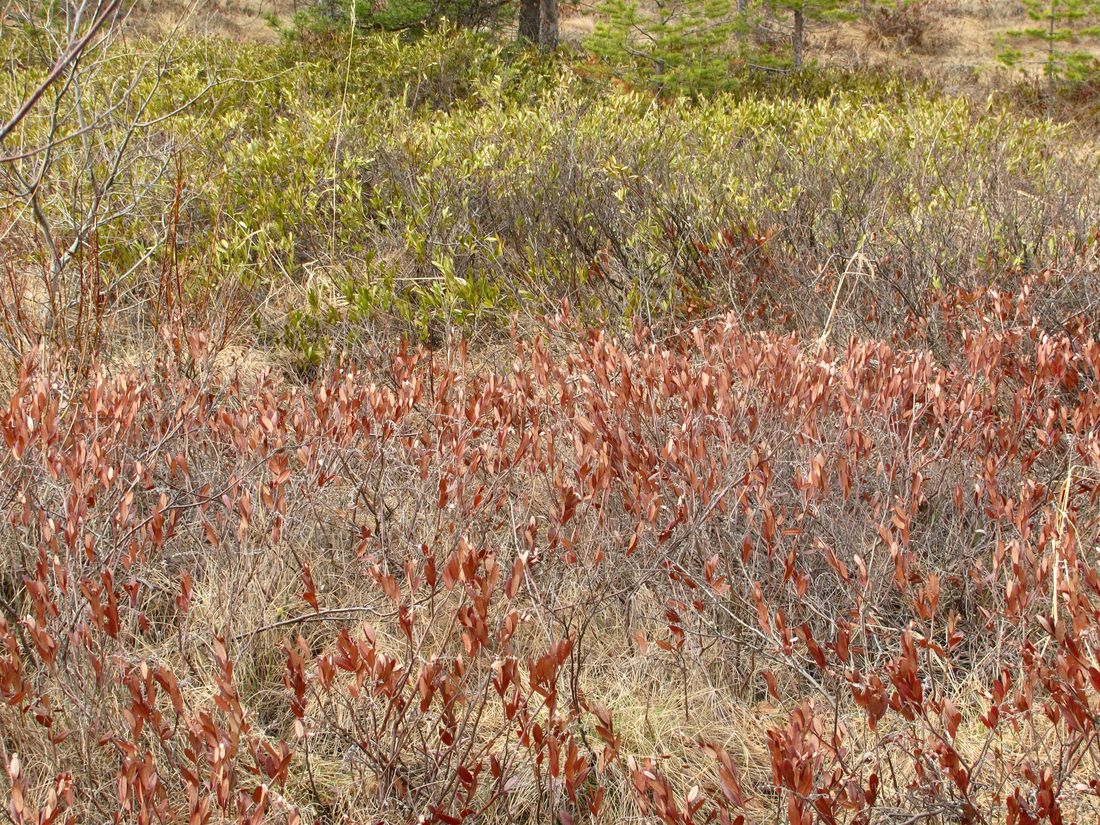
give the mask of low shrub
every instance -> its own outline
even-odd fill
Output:
[[[599,65],[511,53],[470,32],[432,32],[411,40],[376,34],[248,47],[193,40],[100,53],[79,89],[28,116],[2,162],[0,340],[9,354],[0,418],[0,779],[14,825],[72,822],[461,822],[830,823],[1060,823],[1098,817],[1100,450],[1100,270],[1095,158],[1065,127],[880,77],[809,71],[690,100],[605,86]],[[13,70],[0,77],[0,99],[14,107],[50,67],[28,39],[12,36]],[[83,107],[105,113],[94,130],[82,130]]]
[[[431,328],[467,323],[502,331],[517,308],[539,314],[567,296],[587,320],[627,325],[639,312],[650,325],[743,303],[750,292],[784,308],[755,321],[793,328],[820,328],[836,302],[834,324],[845,332],[882,336],[904,316],[919,324],[943,286],[973,287],[1009,273],[1088,266],[1090,233],[1096,218],[1093,163],[1068,144],[1065,130],[988,106],[948,99],[882,76],[854,81],[837,72],[811,72],[763,81],[705,100],[666,99],[602,87],[587,66],[572,67],[529,54],[511,54],[469,32],[435,32],[411,42],[383,34],[306,49],[301,43],[228,49],[222,43],[180,42],[171,73],[151,84],[142,161],[128,169],[144,200],[97,230],[95,260],[84,265],[126,274],[106,291],[113,318],[144,325],[143,297],[158,292],[168,238],[159,215],[177,216],[171,235],[173,266],[202,276],[193,287],[227,280],[249,290],[261,327],[286,329],[266,337],[277,349],[294,340],[303,364],[344,351],[380,322],[425,336]],[[86,166],[73,141],[53,155],[53,173],[35,190],[40,213],[64,234],[73,217],[66,197]],[[13,178],[3,209],[32,246],[39,233]],[[107,75],[84,92],[89,105],[104,101],[113,87]],[[25,126],[27,140],[49,127],[45,113]],[[29,328],[16,349],[39,336]]]
[[[312,0],[294,15],[293,26],[287,33],[290,37],[314,42],[348,30],[354,21],[356,28],[418,34],[449,23],[466,28],[477,28],[500,23],[515,13],[515,3],[511,0],[385,0],[381,2],[365,2],[361,0]]]
[[[895,4],[874,6],[864,20],[868,39],[878,44],[895,46],[904,50],[925,51],[939,47],[944,35],[929,0],[909,0]]]
[[[12,817],[17,823],[110,815],[118,821],[238,819],[255,822],[635,819],[677,825],[709,821],[864,821],[880,817],[1003,822],[1078,821],[1095,815],[1100,678],[1096,657],[1100,472],[1100,343],[1083,315],[1064,314],[1049,335],[1040,305],[1063,281],[1050,272],[1010,292],[945,288],[929,319],[957,354],[948,366],[926,347],[748,330],[734,314],[658,336],[640,324],[626,336],[580,330],[564,315],[546,320],[544,337],[515,340],[489,365],[457,343],[434,353],[386,347],[351,368],[292,385],[269,371],[247,382],[225,370],[203,334],[177,334],[149,368],[60,384],[49,355],[27,358],[2,418],[5,552],[0,629],[0,708]]]

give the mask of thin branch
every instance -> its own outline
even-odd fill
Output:
[[[0,141],[1,143],[30,112],[45,93],[62,74],[71,63],[78,58],[92,39],[117,10],[122,0],[112,0],[92,23],[89,29],[66,53],[61,56],[45,79],[32,94],[28,97],[11,118],[0,130]]]

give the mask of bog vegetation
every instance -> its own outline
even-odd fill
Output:
[[[795,10],[612,3],[586,52],[530,48],[500,29],[512,6],[317,3],[272,45],[128,33],[124,4],[13,4],[5,11],[0,99],[0,340],[5,350],[0,459],[0,785],[12,825],[72,822],[165,823],[765,823],[1086,823],[1100,818],[1100,225],[1095,149],[1074,124],[1038,115],[1088,99],[1088,74],[1045,76],[1037,108],[1026,94],[948,96],[934,79],[808,63],[796,72],[756,27]],[[545,42],[545,5],[519,9],[522,39]],[[797,8],[810,22],[860,11],[809,1]],[[868,24],[879,29],[914,12],[868,7]]]

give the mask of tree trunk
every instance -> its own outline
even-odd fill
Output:
[[[540,0],[521,0],[520,4],[518,26],[518,36],[519,40],[533,44],[538,42],[540,37]]]
[[[544,51],[555,51],[559,42],[559,7],[558,0],[541,0],[541,15],[539,40],[540,48]]]
[[[801,70],[803,63],[804,23],[804,10],[800,7],[796,7],[793,11],[792,54],[792,62],[795,70]]]

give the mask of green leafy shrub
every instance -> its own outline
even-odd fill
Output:
[[[1100,36],[1100,5],[1094,0],[1023,0],[1029,18],[1037,25],[1007,33],[1006,41],[999,55],[1001,61],[1010,66],[1026,66],[1027,58],[1020,45],[1038,44],[1042,50],[1039,60],[1042,75],[1047,79],[1047,104],[1049,113],[1053,104],[1056,84],[1065,83],[1079,85],[1100,76],[1100,64],[1095,57],[1081,47],[1084,40]]]
[[[439,31],[408,42],[392,34],[365,34],[349,42],[240,47],[214,42],[183,42],[148,109],[157,126],[145,147],[175,151],[180,174],[152,179],[146,200],[127,218],[102,229],[97,250],[99,265],[128,274],[119,302],[156,293],[161,254],[153,231],[178,199],[179,225],[172,250],[197,293],[228,283],[245,290],[270,345],[290,351],[305,366],[358,346],[376,324],[390,324],[425,341],[452,325],[499,332],[516,313],[533,317],[566,298],[585,319],[618,326],[640,316],[653,323],[738,305],[764,293],[785,310],[754,319],[762,325],[821,327],[837,299],[835,327],[863,334],[894,327],[895,313],[920,318],[944,287],[968,287],[1042,268],[1079,268],[1096,216],[1091,169],[1059,127],[989,107],[948,99],[899,78],[813,69],[784,75],[733,72],[734,91],[693,100],[606,88],[589,62],[575,65],[499,48],[472,31]],[[65,209],[64,180],[44,181],[38,200],[48,214]],[[0,206],[33,250],[34,225],[10,196]],[[80,157],[60,148],[59,170],[75,169]],[[5,103],[18,99],[19,86],[6,79],[0,87]],[[202,103],[166,117],[213,82]],[[46,120],[33,120],[27,129],[48,129]],[[107,87],[85,90],[90,102]]]
[[[642,4],[632,0],[606,0],[599,5],[600,20],[586,45],[597,55],[614,67],[616,73],[631,85],[654,87],[666,92],[696,94],[714,91],[728,85],[731,57],[728,40],[739,23],[732,14],[730,0],[663,0],[654,4]]]
[[[415,32],[427,30],[446,22],[463,27],[476,28],[498,23],[514,12],[514,0],[386,0],[380,3],[366,0],[314,0],[314,2],[296,15],[294,32],[297,36],[314,37],[346,29],[352,23],[363,29],[396,32],[408,31]]]

